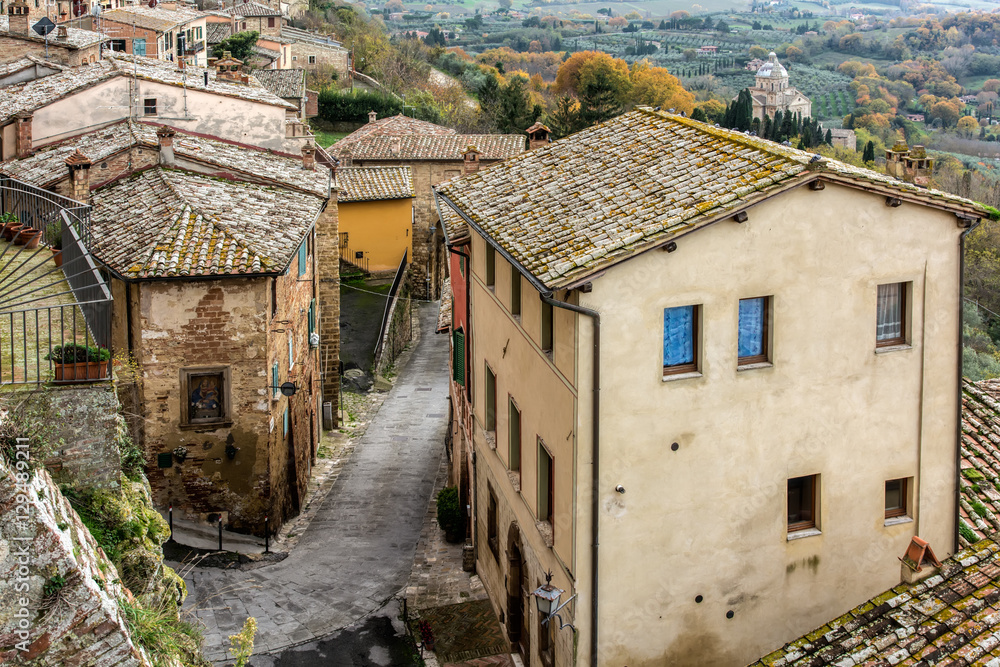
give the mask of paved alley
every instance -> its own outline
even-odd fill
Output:
[[[254,653],[266,653],[329,636],[379,608],[406,585],[442,455],[447,424],[448,338],[435,333],[438,304],[428,303],[419,305],[420,338],[407,364],[399,370],[397,381],[296,547],[285,561],[251,571],[199,569],[184,573],[190,592],[184,606],[206,625],[204,655],[213,662],[226,659],[227,637],[239,630],[247,616],[256,616],[259,628]]]

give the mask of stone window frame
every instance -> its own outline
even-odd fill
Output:
[[[184,367],[179,370],[179,379],[181,396],[180,405],[180,429],[215,429],[232,425],[232,375],[230,366],[214,365],[216,366],[194,366]],[[191,380],[192,376],[220,373],[223,375],[222,405],[222,416],[219,420],[209,421],[190,422],[188,414]]]
[[[314,55],[309,55],[308,58],[308,64],[316,64],[316,56]]]

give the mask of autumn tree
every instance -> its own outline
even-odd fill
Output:
[[[594,63],[593,67],[613,67],[620,70],[625,78],[628,79],[628,65],[623,61],[615,59],[607,53],[595,51],[580,51],[573,54],[559,67],[554,85],[554,92],[562,94],[569,94],[579,97],[581,86],[581,70],[589,64]]]
[[[994,92],[1000,92],[1000,79],[989,79],[984,82],[982,89],[983,91]]]
[[[664,109],[674,108],[677,112],[692,113],[694,109],[694,95],[683,88],[678,79],[672,75],[664,68],[651,66],[648,60],[644,59],[633,64],[630,72],[631,90],[631,102],[637,105],[658,106]]]
[[[978,122],[975,117],[966,115],[960,118],[957,122],[957,131],[967,137],[971,137],[978,130],[979,126]]]

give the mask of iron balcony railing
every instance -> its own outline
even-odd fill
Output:
[[[70,345],[107,348],[110,353],[112,300],[109,288],[88,248],[90,237],[90,206],[17,180],[0,177],[0,212],[14,215],[24,230],[37,230],[42,233],[36,248],[17,244],[27,236],[16,231],[9,242],[0,242],[0,384],[39,384],[52,380],[58,369],[54,361],[46,358],[55,347]],[[103,378],[93,376],[89,370],[82,375],[74,370],[78,381],[93,381]],[[61,269],[56,263],[52,247],[61,241]]]
[[[408,264],[408,254],[405,250],[403,256],[395,274],[390,290],[386,298],[376,349],[374,354],[375,366],[377,366],[382,354],[382,350],[388,328],[392,318],[393,305],[394,305],[405,275]]]

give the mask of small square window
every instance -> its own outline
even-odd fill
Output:
[[[900,517],[908,515],[908,478],[900,478],[902,479],[887,480],[885,483],[885,519]]]
[[[787,529],[789,533],[804,530],[816,528],[816,496],[818,475],[811,475],[789,479],[787,483]]]
[[[768,351],[768,324],[770,300],[767,296],[758,298],[742,299],[739,302],[738,337],[738,365],[744,365],[767,362],[769,358]]]
[[[878,347],[901,345],[906,345],[906,299],[907,283],[895,283],[877,286],[877,312],[876,343]]]
[[[697,333],[698,307],[693,305],[668,308],[664,308],[663,353],[663,375],[672,375],[697,371]]]
[[[269,17],[268,20],[268,27],[270,28],[274,28],[275,26],[275,20],[273,17]]]
[[[229,367],[212,367],[195,369],[182,369],[180,373],[181,395],[185,397],[181,404],[181,426],[196,426],[206,424],[221,424],[230,422],[229,407]]]
[[[157,115],[157,102],[156,98],[144,98],[144,115],[149,116],[153,116]]]
[[[315,55],[312,55],[308,56],[308,63],[311,64],[315,64],[316,62],[316,57]]]

